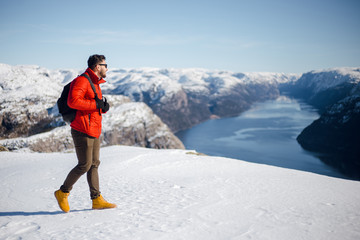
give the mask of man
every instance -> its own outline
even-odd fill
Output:
[[[99,137],[101,133],[101,128],[102,114],[107,112],[110,107],[106,100],[103,102],[102,93],[99,84],[104,83],[107,70],[107,66],[105,56],[101,55],[91,55],[88,60],[88,67],[85,72],[90,78],[96,90],[97,96],[94,92],[88,79],[84,76],[80,76],[73,80],[71,84],[68,99],[68,104],[70,108],[77,109],[75,120],[71,122],[71,132],[75,147],[78,160],[78,164],[71,170],[60,189],[54,192],[60,208],[65,212],[69,212],[70,208],[67,199],[73,186],[80,177],[87,172],[87,179],[90,190],[90,196],[92,200],[92,209],[116,208],[116,204],[106,202],[100,193],[99,184],[98,168],[100,163],[99,157],[100,147]]]

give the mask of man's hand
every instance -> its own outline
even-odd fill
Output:
[[[105,113],[109,110],[110,106],[109,103],[108,103],[106,98],[104,96],[105,101],[104,102],[104,108],[102,108],[103,112]]]
[[[102,100],[104,99],[99,99],[96,95],[95,97],[96,105],[97,109],[101,109],[105,114],[109,109],[110,107],[109,103],[108,103],[106,98],[104,96],[105,101]]]
[[[103,100],[98,98],[96,94],[95,97],[96,105],[97,109],[103,109],[104,108],[104,104]]]

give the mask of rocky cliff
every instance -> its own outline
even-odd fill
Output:
[[[305,74],[297,81],[293,83],[283,85],[282,90],[295,97],[300,98],[319,109],[321,117],[303,130],[297,139],[301,146],[306,150],[318,153],[320,159],[326,163],[339,169],[348,175],[356,178],[360,178],[360,84],[360,68],[340,68],[320,71],[315,71]]]
[[[315,152],[320,153],[319,156],[324,162],[339,169],[348,175],[353,177],[360,178],[360,99],[360,95],[346,98],[333,105],[322,114],[321,117],[303,130],[297,139],[303,148]]]
[[[119,144],[123,145],[144,147],[160,149],[184,149],[182,142],[178,139],[162,121],[159,117],[154,114],[150,108],[143,103],[136,103],[132,102],[127,98],[123,96],[107,96],[109,103],[113,106],[109,112],[103,115],[103,133],[100,138],[102,146],[115,145]],[[28,149],[37,152],[45,152],[68,151],[74,148],[69,125],[64,125],[53,129],[50,131],[26,137],[22,137],[0,140],[0,144],[10,150],[21,150]],[[55,121],[62,122],[59,116]]]

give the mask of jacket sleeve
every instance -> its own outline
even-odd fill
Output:
[[[70,91],[68,97],[68,106],[71,108],[79,110],[96,110],[96,101],[93,99],[88,99],[85,97],[87,92],[88,88],[90,85],[85,77],[78,77],[77,79],[73,81],[70,87]]]

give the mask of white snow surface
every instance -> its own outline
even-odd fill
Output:
[[[69,171],[77,162],[75,153],[48,153],[0,152],[0,186],[2,190],[0,197],[0,239],[166,239],[223,240],[234,239],[274,239],[278,240],[299,239],[345,239],[360,239],[360,182],[329,177],[306,172],[286,169],[225,158],[195,155],[193,151],[183,150],[160,150],[121,146],[112,146],[101,149],[100,182],[102,193],[105,199],[118,205],[116,209],[102,210],[91,210],[91,203],[85,176],[81,177],[70,194],[69,201],[71,210],[68,214],[61,212],[52,193],[59,188]]]

